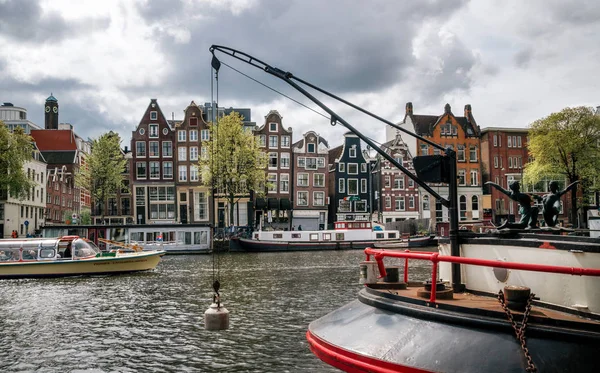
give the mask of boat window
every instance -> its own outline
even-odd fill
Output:
[[[299,233],[292,233],[291,236],[294,240],[294,238],[297,239],[301,238],[301,234]]]
[[[379,239],[383,239],[385,235],[383,234],[385,233],[376,233],[376,238]]]
[[[191,245],[191,241],[192,237],[191,236],[191,232],[185,232],[185,244],[187,245]]]
[[[72,246],[73,253],[72,251],[73,258],[82,258],[94,256],[101,251],[92,243],[88,241],[84,241],[83,239],[78,239],[73,241]]]
[[[144,241],[149,242],[153,242],[154,240],[154,236],[153,238],[154,234],[151,232],[146,232],[146,240]]]
[[[388,238],[396,238],[396,233],[388,233]]]
[[[37,260],[37,250],[33,249],[29,249],[27,250],[23,250],[22,257],[23,255],[23,260]]]
[[[343,241],[344,239],[344,233],[336,233],[336,240],[339,241]]]
[[[0,250],[0,262],[13,261],[18,261],[19,259],[19,250],[15,248],[16,249],[7,248],[9,249],[6,249]]]
[[[132,242],[144,242],[144,233],[142,232],[132,232],[130,237]]]
[[[198,232],[194,232],[194,244],[207,244],[207,236],[206,231],[202,231]]]
[[[310,241],[318,241],[318,233],[311,233],[309,236]]]
[[[326,241],[330,241],[331,239],[331,234],[329,233],[324,233],[323,236],[323,240]]]
[[[283,237],[284,236],[280,233],[275,233],[277,234],[273,234],[273,238],[276,239],[282,239]]]
[[[55,256],[55,249],[53,248],[46,248],[42,247],[39,251],[39,257],[42,259],[47,259],[54,258]]]

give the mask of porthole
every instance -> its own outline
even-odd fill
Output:
[[[163,135],[166,135],[164,136],[168,135],[168,131],[169,132],[167,128],[163,128]]]
[[[142,135],[146,134],[145,133],[145,129],[144,128],[140,128],[139,130],[139,134]]]

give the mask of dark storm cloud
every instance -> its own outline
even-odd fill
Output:
[[[110,21],[106,18],[90,18],[73,21],[67,21],[55,12],[43,13],[42,9],[37,0],[6,0],[0,2],[0,34],[18,41],[25,42],[41,42],[51,40],[55,41],[72,36],[78,35],[83,32],[88,32],[106,28]]]
[[[155,36],[160,42],[165,53],[178,68],[164,88],[172,92],[176,86],[179,93],[207,97],[210,93],[210,56],[207,50],[211,44],[220,44],[244,51],[266,62],[338,94],[375,91],[398,83],[406,69],[415,63],[411,43],[422,21],[448,17],[463,6],[461,1],[394,2],[378,1],[366,3],[351,1],[286,1],[261,1],[257,6],[234,15],[229,10],[204,7],[194,9],[186,8],[179,12],[168,12],[169,18],[160,20],[161,24],[174,21],[191,32],[191,41],[186,44],[177,44],[163,28],[156,28]],[[220,92],[231,98],[257,103],[275,99],[278,95],[223,66],[220,75]],[[221,60],[269,85],[298,96],[275,78],[219,53]],[[151,25],[155,21],[156,11],[145,10],[142,14]]]

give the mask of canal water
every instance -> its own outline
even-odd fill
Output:
[[[213,256],[165,256],[155,271],[130,275],[48,279],[4,280],[0,281],[0,372],[301,372],[337,372],[310,353],[305,336],[308,323],[354,299],[361,287],[358,283],[360,261],[365,259],[362,250],[342,251],[236,254],[221,254],[213,264]],[[230,313],[230,330],[217,332],[204,331],[203,314],[212,301],[213,272],[219,275],[223,302]],[[428,276],[429,264],[416,262],[411,268],[411,279],[422,280]]]

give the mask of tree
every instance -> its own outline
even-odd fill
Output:
[[[121,140],[119,135],[111,131],[92,141],[91,153],[86,159],[86,165],[80,168],[79,172],[75,177],[75,182],[77,186],[87,189],[90,193],[93,201],[101,206],[101,217],[104,218],[105,207],[108,199],[124,187],[123,178],[122,174],[125,169],[127,161],[122,154],[120,146]]]
[[[230,224],[234,222],[234,206],[236,197],[246,195],[252,190],[258,195],[264,195],[266,159],[251,131],[246,131],[243,127],[242,118],[239,113],[234,112],[223,117],[215,124],[209,124],[210,134],[210,140],[206,145],[206,155],[202,154],[199,161],[199,168],[201,172],[203,185],[210,188],[215,193],[224,195],[228,200]]]
[[[527,164],[524,169],[524,181],[528,184],[534,184],[546,177],[559,175],[568,179],[569,184],[579,180],[582,185],[592,185],[600,166],[600,116],[596,115],[593,109],[588,107],[575,107],[573,108],[566,108],[559,112],[538,120],[530,125],[528,149],[534,161]],[[571,194],[572,209],[570,217],[571,223],[577,221],[577,196],[575,190]]]
[[[25,134],[22,128],[18,127],[11,133],[4,123],[0,120],[0,190],[9,192],[11,196],[20,199],[25,198],[35,185],[33,179],[29,178],[23,167],[26,162],[32,159],[33,145],[33,140],[30,135]]]

